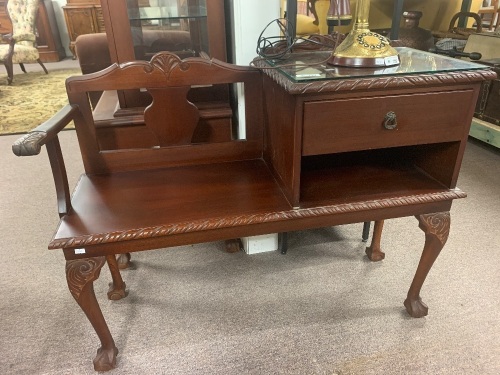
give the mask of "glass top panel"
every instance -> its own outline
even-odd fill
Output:
[[[154,54],[163,51],[169,51],[177,54],[182,58],[197,56],[202,52],[210,54],[210,49],[208,36],[207,11],[206,0],[127,0],[127,8],[131,29],[135,59],[149,61]]]
[[[467,61],[404,47],[397,47],[401,63],[396,66],[377,68],[357,68],[336,66],[325,64],[332,51],[325,51],[294,53],[290,55],[285,59],[266,61],[272,66],[277,66],[279,71],[296,83],[353,78],[361,78],[387,76],[419,74],[430,73],[448,72],[464,70],[477,70],[484,69],[486,66]]]

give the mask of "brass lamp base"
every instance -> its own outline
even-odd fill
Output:
[[[352,67],[385,67],[397,65],[400,63],[399,57],[397,51],[391,47],[387,38],[379,34],[372,32],[368,29],[359,29],[357,30],[352,30],[346,38],[337,48],[333,53],[331,57],[328,61],[328,64]]]
[[[342,43],[336,48],[328,62],[330,65],[338,65],[352,67],[387,67],[397,65],[400,63],[399,57],[397,52],[390,44],[389,40],[385,37],[379,34],[370,31],[368,21],[370,4],[370,0],[357,0],[355,20],[352,30]]]

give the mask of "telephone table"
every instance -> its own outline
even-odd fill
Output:
[[[182,60],[166,51],[157,55],[149,63],[141,61],[113,66],[95,74],[69,78],[66,84],[70,103],[51,119],[16,141],[12,150],[19,156],[37,155],[46,144],[54,177],[61,220],[48,249],[62,249],[65,257],[68,288],[94,328],[101,344],[94,359],[94,369],[104,372],[115,367],[118,350],[96,299],[92,285],[107,262],[113,279],[107,298],[118,299],[126,295],[125,285],[118,270],[117,254],[204,242],[370,221],[415,215],[426,238],[421,258],[404,304],[412,317],[426,316],[428,308],[420,299],[420,291],[427,275],[448,237],[452,200],[465,197],[456,184],[473,114],[481,83],[497,77],[489,67],[401,47],[399,66],[383,69],[350,69],[323,65],[330,52],[293,53],[286,61],[257,61],[264,73],[249,67],[238,67],[204,58]],[[155,99],[144,115],[145,123],[158,139],[156,147],[103,149],[99,144],[87,91],[148,89]],[[199,122],[199,111],[188,99],[187,94],[192,85],[223,84],[242,83],[245,92],[246,138],[226,142],[192,143],[194,130]],[[57,134],[72,119],[75,123],[86,170],[71,197]],[[368,255],[373,261],[383,258],[379,245],[374,240]],[[380,239],[380,224],[374,237]]]

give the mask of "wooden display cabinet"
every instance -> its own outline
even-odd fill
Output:
[[[66,56],[61,41],[58,28],[55,17],[53,8],[52,1],[48,0],[41,0],[39,3],[39,7],[36,26],[37,30],[37,48],[40,54],[40,58],[42,62],[57,62]],[[7,0],[0,0],[0,34],[8,34],[12,32],[12,24],[9,18],[6,7],[7,3]]]
[[[161,51],[173,52],[182,58],[205,55],[226,62],[226,45],[224,0],[101,0],[102,12],[112,62],[121,63],[136,60],[150,60],[153,55]],[[115,147],[124,143],[143,142],[148,136],[142,123],[137,117],[152,100],[149,94],[131,90],[118,92],[118,107],[106,94],[99,108],[99,117],[104,118],[99,129],[103,147]],[[233,128],[233,113],[229,104],[230,97],[228,85],[210,85],[191,90],[188,97],[204,114],[203,123],[197,136],[198,141],[230,140],[235,132]],[[130,125],[124,129],[125,122]]]
[[[120,63],[138,59],[149,59],[153,53],[160,51],[160,47],[168,47],[164,50],[175,52],[183,57],[190,55],[199,55],[201,51],[206,53],[211,57],[226,61],[226,46],[224,0],[101,0],[104,24],[107,31],[112,62]],[[173,39],[181,40],[178,45],[185,48],[180,49],[175,46],[169,48],[169,42]],[[186,46],[185,39],[178,34],[187,35],[192,44]]]
[[[67,5],[62,8],[64,12],[65,21],[67,26],[70,43],[69,47],[73,55],[73,58],[76,58],[75,49],[75,40],[80,35],[98,33],[105,31],[104,22],[101,9],[100,0],[67,0]]]

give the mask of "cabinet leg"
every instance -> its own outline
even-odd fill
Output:
[[[107,293],[109,300],[119,300],[123,298],[127,295],[126,290],[126,285],[121,276],[119,268],[119,264],[114,254],[112,254],[105,257],[112,277],[112,283],[109,284],[110,287]]]
[[[450,226],[450,212],[442,212],[440,213],[426,214],[417,216],[419,223],[419,227],[425,232],[425,244],[417,270],[408,292],[407,299],[403,302],[406,309],[410,316],[417,318],[428,315],[428,307],[422,300],[420,296],[420,290],[432,266],[446,242],[448,238]]]
[[[382,261],[385,257],[385,253],[381,251],[380,242],[381,244],[381,238],[384,222],[383,220],[379,220],[374,223],[374,226],[372,240],[370,246],[366,248],[365,252],[370,260],[375,262],[376,261]]]
[[[86,315],[100,339],[101,345],[94,360],[94,369],[97,371],[107,371],[116,367],[116,358],[118,351],[102,313],[94,293],[93,282],[99,277],[100,271],[106,260],[104,256],[101,257],[72,260],[66,261],[66,274],[68,286],[71,293],[79,305]]]
[[[76,53],[75,42],[73,41],[71,41],[69,45],[70,52],[72,53],[72,59],[75,60],[77,59]]]
[[[131,254],[129,253],[123,253],[125,254],[120,254],[117,259],[119,269],[126,269],[131,267],[132,265],[131,258]]]
[[[363,242],[367,242],[368,241],[370,229],[371,223],[370,221],[363,223],[362,240]]]
[[[278,249],[281,254],[286,254],[288,249],[288,233],[286,232],[282,232],[278,234]]]

